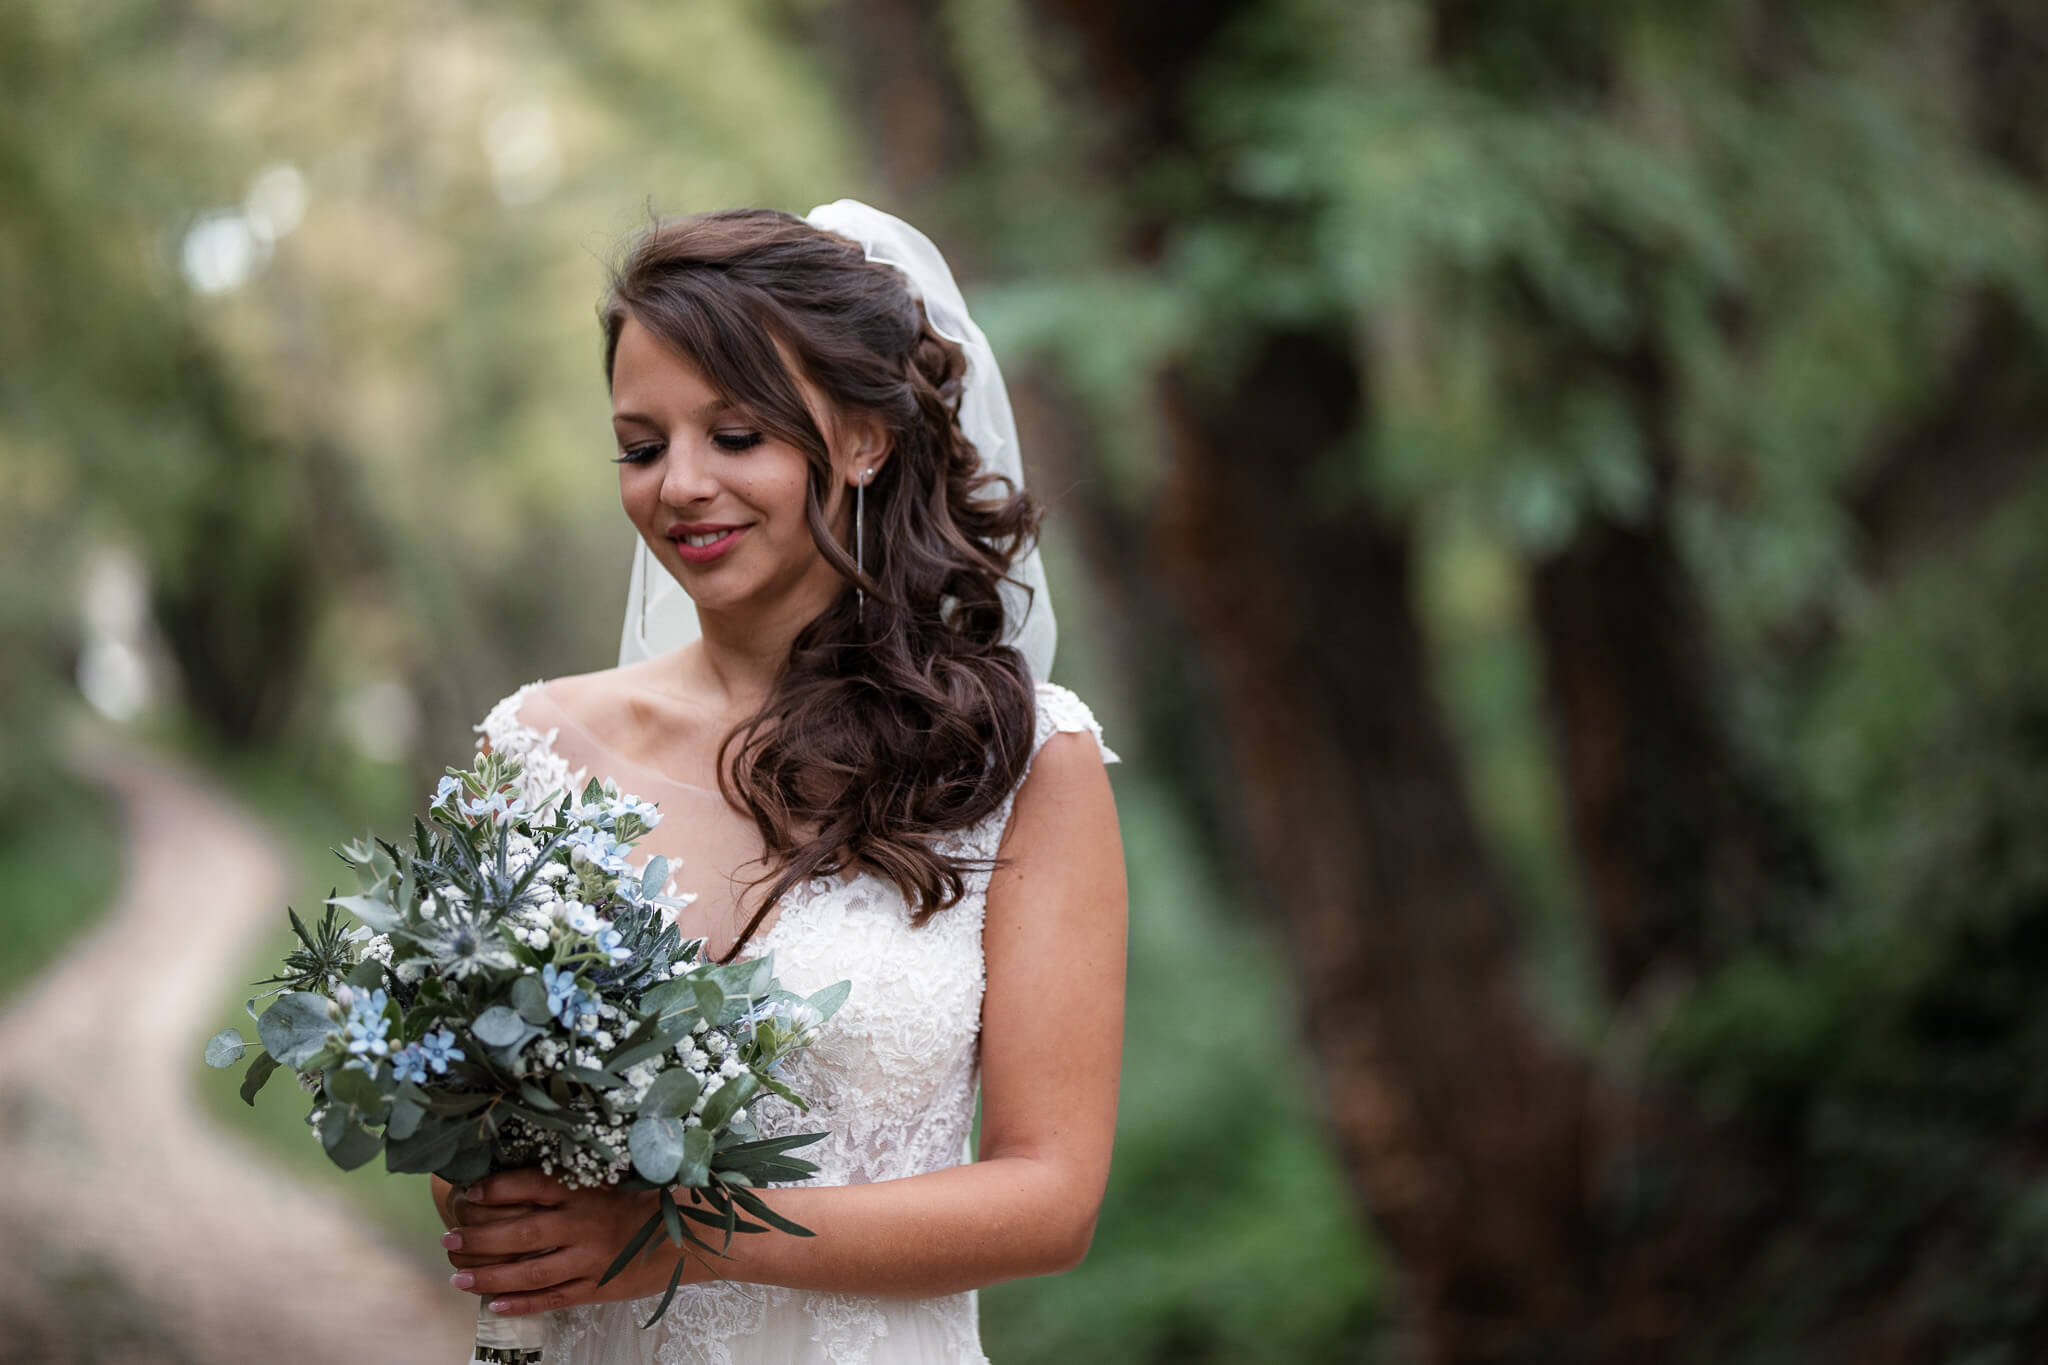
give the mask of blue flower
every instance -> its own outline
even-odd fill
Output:
[[[492,793],[486,797],[462,801],[459,808],[464,815],[474,821],[488,817],[498,824],[508,824],[527,817],[532,813],[527,810],[523,798],[516,796],[508,798],[504,791]]]
[[[632,795],[625,795],[606,802],[606,815],[613,821],[629,817],[638,819],[643,828],[651,829],[660,823],[661,815],[654,804]]]
[[[587,1012],[594,1001],[579,986],[573,973],[560,971],[553,963],[543,966],[542,979],[547,992],[547,1007],[564,1027],[574,1031],[578,1017]]]
[[[462,784],[454,775],[447,775],[440,780],[430,804],[431,809],[441,809],[449,805],[462,791]]]
[[[401,1082],[424,1083],[427,1079],[426,1054],[419,1044],[411,1044],[391,1056],[395,1078]]]
[[[586,826],[571,834],[566,842],[573,866],[579,860],[614,876],[630,875],[631,868],[624,855],[632,848],[630,844],[620,842],[609,832],[600,828]]]
[[[421,1049],[426,1063],[437,1075],[446,1075],[450,1061],[465,1060],[467,1055],[455,1045],[457,1039],[455,1034],[446,1028],[441,1028],[435,1032],[424,1036],[417,1045]]]
[[[358,992],[351,999],[349,1018],[345,1022],[346,1050],[353,1055],[383,1057],[390,1053],[386,1038],[391,1022],[384,1012],[388,1003],[387,993],[380,989],[366,993]]]

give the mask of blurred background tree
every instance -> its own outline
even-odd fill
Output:
[[[0,875],[22,887],[55,762],[46,740],[75,691],[270,791],[318,798],[291,816],[315,843],[404,810],[492,699],[528,678],[607,663],[627,551],[611,500],[593,318],[601,258],[646,212],[870,196],[926,227],[954,260],[1007,365],[1053,541],[1066,676],[1099,706],[1133,764],[1117,774],[1133,884],[1132,1021],[1116,1170],[1095,1253],[1078,1273],[985,1294],[986,1339],[996,1360],[2023,1361],[2047,1350],[2048,1196],[2040,1157],[2048,1068],[2048,501],[2048,22],[2026,1],[1513,5],[1483,0],[792,0],[586,7],[375,4],[314,13],[225,1],[172,7],[21,4],[0,15],[0,354],[5,747]],[[18,920],[51,913],[43,890],[7,898]]]

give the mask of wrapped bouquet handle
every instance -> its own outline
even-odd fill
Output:
[[[542,1365],[547,1333],[545,1316],[537,1314],[506,1317],[491,1312],[486,1303],[480,1300],[475,1340],[470,1365]]]

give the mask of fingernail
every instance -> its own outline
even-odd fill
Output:
[[[460,1290],[466,1290],[472,1288],[474,1284],[474,1277],[471,1273],[464,1271],[458,1271],[450,1276],[450,1282],[452,1286]]]
[[[490,1301],[488,1306],[490,1310],[495,1313],[505,1313],[511,1306],[510,1301],[502,1299]]]
[[[444,1248],[452,1250],[459,1250],[462,1244],[462,1237],[459,1231],[450,1230],[441,1239],[441,1244]]]

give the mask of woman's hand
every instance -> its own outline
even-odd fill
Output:
[[[486,1205],[473,1203],[471,1197],[473,1186],[448,1186],[440,1200],[444,1221],[455,1231],[518,1218],[540,1211],[541,1206],[533,1204],[500,1204]],[[450,1250],[448,1260],[458,1271],[520,1259],[522,1253],[486,1254]],[[449,1245],[448,1238],[443,1238],[444,1247]]]
[[[442,1241],[458,1271],[450,1280],[456,1287],[487,1298],[493,1311],[513,1315],[552,1310],[594,1302],[640,1298],[663,1293],[679,1256],[689,1256],[682,1282],[693,1283],[717,1278],[699,1251],[677,1251],[661,1233],[616,1277],[602,1286],[597,1281],[659,1205],[656,1192],[595,1188],[568,1190],[557,1179],[533,1169],[498,1173],[466,1189],[463,1209],[468,1215]]]

